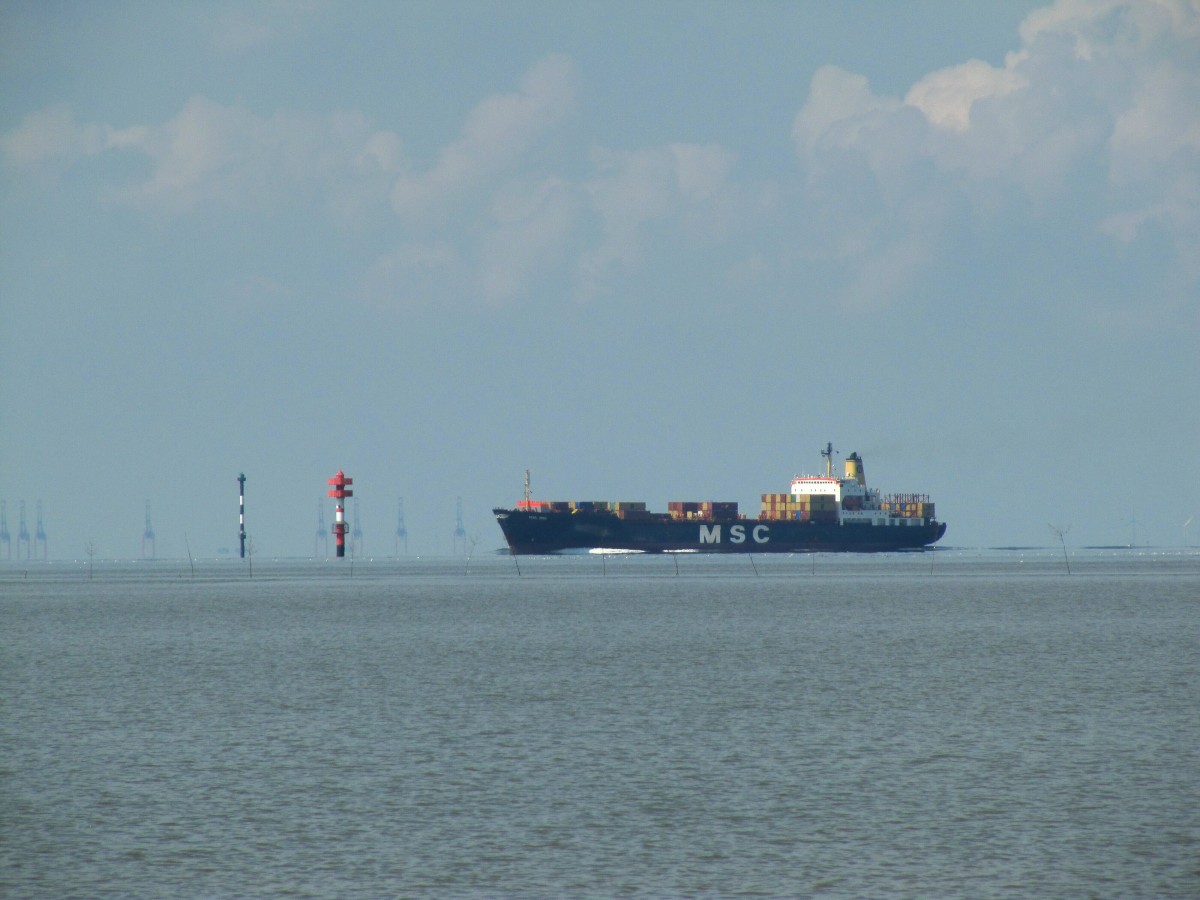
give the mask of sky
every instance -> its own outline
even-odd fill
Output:
[[[363,557],[394,555],[401,497],[410,555],[454,553],[457,501],[473,553],[504,545],[490,508],[520,500],[527,468],[535,498],[641,500],[662,511],[669,500],[734,500],[755,513],[761,493],[787,490],[792,476],[821,470],[821,448],[863,455],[869,486],[932,496],[950,547],[1057,546],[1056,526],[1070,545],[1200,545],[1200,444],[1200,4],[1194,0],[1006,2],[482,2],[0,2],[0,489],[15,557],[22,500],[31,536],[40,502],[50,559],[141,557],[148,502],[159,559],[237,553],[238,473],[246,473],[246,520],[255,556],[290,557],[317,553],[318,510],[332,524],[326,481],[340,469],[353,478]]]

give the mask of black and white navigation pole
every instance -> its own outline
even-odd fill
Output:
[[[239,487],[239,531],[240,557],[245,559],[245,552],[246,538],[244,508],[244,486],[246,479],[245,473],[240,473],[238,477]]]

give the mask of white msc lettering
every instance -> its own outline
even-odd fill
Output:
[[[739,524],[731,525],[730,532],[730,540],[732,543],[739,544],[744,542],[745,538],[745,530],[743,525]]]
[[[720,525],[715,525],[709,526],[700,524],[700,543],[721,543]]]
[[[753,529],[752,534],[753,540],[757,543],[765,543],[769,541],[769,530],[768,526],[762,525],[758,525]]]

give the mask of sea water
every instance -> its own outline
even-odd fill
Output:
[[[0,563],[0,895],[15,897],[865,897],[1200,897],[1200,550],[948,552],[872,556],[665,556],[397,559]]]

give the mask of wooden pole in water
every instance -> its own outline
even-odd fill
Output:
[[[1067,554],[1064,535],[1068,532],[1071,526],[1069,525],[1065,528],[1058,528],[1052,525],[1048,525],[1051,531],[1058,536],[1062,545],[1064,560],[1068,576],[1070,573],[1069,560]]]

